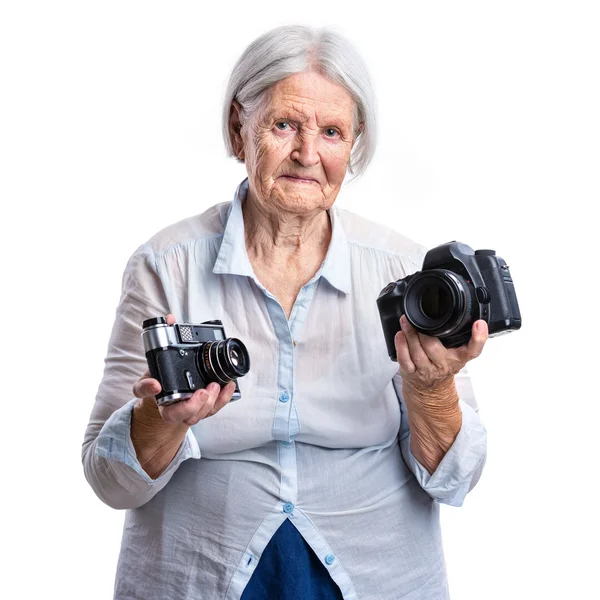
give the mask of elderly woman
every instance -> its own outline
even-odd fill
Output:
[[[127,264],[104,374],[83,443],[84,472],[95,493],[111,507],[127,509],[114,598],[147,600],[184,599],[440,599],[449,597],[439,525],[439,503],[459,506],[479,478],[485,460],[486,438],[463,366],[479,354],[488,336],[485,321],[474,322],[469,345],[447,350],[438,339],[421,335],[404,321],[395,340],[398,363],[388,357],[375,300],[386,283],[420,269],[425,249],[402,235],[333,205],[348,171],[357,176],[363,173],[375,149],[375,105],[366,67],[354,48],[334,30],[293,26],[274,29],[252,42],[234,67],[225,98],[223,128],[227,150],[245,165],[247,174],[230,202],[219,202],[201,214],[165,228],[137,250]],[[221,319],[227,335],[243,340],[251,358],[250,372],[238,381],[242,399],[229,404],[236,384],[211,384],[175,405],[156,407],[160,384],[148,375],[140,331],[144,319],[167,314],[169,323]]]

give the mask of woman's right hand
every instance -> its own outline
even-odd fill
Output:
[[[235,382],[230,382],[222,388],[218,383],[212,382],[207,387],[196,391],[189,399],[183,400],[167,406],[158,406],[155,399],[155,395],[161,392],[161,386],[158,380],[151,377],[148,369],[133,386],[133,393],[141,401],[137,403],[149,417],[153,413],[161,418],[163,422],[172,425],[180,424],[190,426],[194,425],[203,419],[214,415],[230,401],[235,390]],[[170,314],[166,317],[168,325],[173,325],[176,321],[174,315]]]
[[[182,443],[190,426],[194,425],[203,419],[214,415],[229,402],[235,390],[235,382],[230,382],[222,388],[216,383],[209,384],[206,389],[197,390],[189,399],[180,401],[168,406],[158,406],[155,397],[161,390],[159,381],[151,377],[147,370],[133,386],[133,393],[139,399],[133,407],[130,432],[132,443],[141,466],[151,478],[155,479],[163,472],[173,459]],[[175,317],[169,313],[167,322],[170,326],[176,322]]]

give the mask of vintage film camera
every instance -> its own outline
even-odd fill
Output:
[[[446,348],[457,347],[469,341],[473,322],[481,318],[487,322],[490,337],[521,328],[521,318],[514,287],[508,267],[503,259],[497,256],[494,250],[483,249],[474,251],[468,245],[453,241],[433,248],[425,254],[422,270],[397,281],[389,283],[380,293],[377,303],[389,356],[393,362],[397,360],[394,338],[400,328],[399,319],[403,313],[414,328],[423,334],[439,338]]]
[[[226,338],[224,328],[220,320],[205,321],[199,324],[179,323],[168,325],[164,316],[144,320],[142,335],[147,360],[151,376],[160,382],[162,389],[156,396],[158,406],[165,406],[191,397],[196,390],[204,388],[212,382],[217,382],[222,386],[248,373],[250,366],[249,354],[244,344],[238,338]],[[237,400],[242,397],[236,380],[236,388],[231,400]]]

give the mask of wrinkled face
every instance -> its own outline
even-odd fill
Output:
[[[328,209],[334,202],[345,176],[355,138],[355,103],[351,95],[342,87],[316,72],[294,74],[270,87],[262,105],[240,132],[238,156],[244,158],[249,180],[249,192],[254,200],[270,208],[279,208],[286,211],[305,214]]]

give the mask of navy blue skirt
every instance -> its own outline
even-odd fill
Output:
[[[242,595],[241,600],[344,600],[340,589],[330,576],[326,568],[290,521],[286,519],[274,535],[266,547],[252,576]]]

